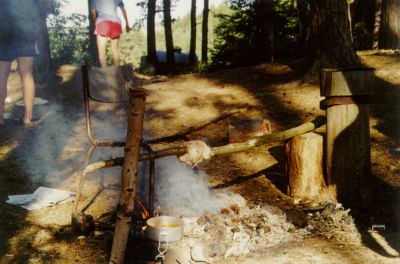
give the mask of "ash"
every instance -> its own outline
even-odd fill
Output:
[[[237,204],[233,204],[226,208],[221,208],[220,213],[207,213],[195,218],[183,218],[185,225],[185,229],[183,243],[192,248],[191,253],[193,260],[202,261],[208,261],[217,258],[242,255],[267,246],[273,246],[286,241],[296,239],[296,235],[294,225],[286,221],[285,213],[279,208],[267,205],[245,206],[240,206]]]
[[[277,207],[268,205],[246,205],[244,198],[239,200],[240,195],[224,194],[220,192],[219,199],[225,197],[229,206],[221,208],[218,213],[206,212],[197,217],[182,217],[184,224],[184,237],[182,241],[183,248],[190,248],[191,259],[195,261],[211,262],[216,260],[233,256],[242,256],[267,247],[272,247],[287,242],[299,241],[311,236],[317,236],[327,238],[340,237],[348,239],[352,236],[354,240],[358,240],[358,234],[352,218],[348,215],[349,211],[337,205],[330,203],[322,207],[321,212],[310,213],[306,214],[303,210],[291,209],[284,211]]]

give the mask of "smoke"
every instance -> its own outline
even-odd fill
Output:
[[[157,165],[156,170],[157,174],[156,183],[156,200],[161,210],[171,214],[189,217],[198,216],[205,212],[218,212],[220,208],[226,206],[226,201],[221,197],[214,196],[207,185],[207,174],[201,171],[195,171],[190,167],[182,163],[175,157],[168,157],[157,161]]]
[[[82,168],[89,143],[86,134],[84,112],[77,111],[69,113],[65,108],[55,103],[51,103],[47,105],[35,108],[35,113],[40,116],[51,113],[40,125],[27,133],[29,137],[24,140],[24,145],[30,145],[22,148],[25,167],[32,184],[55,188],[68,189],[69,179],[76,177]],[[196,171],[181,162],[174,156],[156,160],[155,193],[155,206],[158,211],[169,214],[190,217],[197,216],[207,212],[219,212],[220,208],[228,206],[226,197],[220,193],[215,193],[208,188],[207,173],[200,171]],[[112,139],[124,140],[126,136],[126,130],[124,126],[124,117],[120,123],[114,115],[107,123],[105,119],[93,116],[93,130],[101,133],[94,133],[96,138],[101,139],[111,135]],[[149,187],[148,176],[149,162],[139,162],[137,193],[142,202],[147,204]],[[96,173],[96,178],[89,174],[85,189],[87,193],[91,187],[90,180],[97,187],[99,183],[98,174],[105,178],[105,185],[119,185],[120,171],[114,171],[102,170]],[[123,148],[96,148],[91,161],[98,161],[123,156]]]
[[[68,109],[54,102],[41,106],[35,106],[34,114],[39,117],[47,116],[37,127],[27,131],[22,147],[25,171],[30,176],[30,180],[33,185],[44,185],[48,187],[59,187],[64,182],[68,182],[74,174],[80,171],[83,167],[86,153],[90,145],[86,134],[85,117],[83,108]],[[117,117],[111,118],[99,118],[95,115],[92,120],[94,124],[93,129],[94,135],[96,139],[110,139],[124,141],[126,134],[126,128],[123,128]],[[109,159],[114,157],[123,155],[123,148],[97,148],[93,153],[91,162]]]
[[[83,165],[77,161],[82,159],[76,156],[82,157],[82,147],[78,144],[85,144],[84,139],[80,134],[80,131],[75,129],[75,119],[69,119],[66,115],[62,113],[62,109],[56,104],[49,104],[42,106],[35,106],[35,116],[48,116],[38,126],[27,131],[26,135],[23,141],[23,146],[25,162],[24,164],[25,170],[30,177],[31,182],[34,186],[40,184],[54,187],[68,176]]]

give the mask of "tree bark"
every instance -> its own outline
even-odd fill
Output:
[[[89,28],[89,36],[90,40],[89,47],[89,55],[90,59],[93,63],[97,63],[98,61],[98,53],[97,46],[96,37],[94,34],[95,28],[95,24],[92,18],[91,12],[92,6],[93,5],[92,2],[94,0],[89,0],[88,3],[88,8]]]
[[[379,39],[381,23],[382,5],[382,0],[376,0],[375,9],[375,16],[373,34],[373,39],[372,48],[374,49],[378,49],[379,45]]]
[[[202,63],[207,64],[208,62],[208,26],[209,6],[209,0],[204,0],[203,16],[202,23],[202,49],[201,59]]]
[[[191,64],[195,64],[196,62],[196,32],[197,28],[196,19],[196,0],[192,0],[191,3],[191,18],[190,16],[191,22],[191,27],[190,42],[189,61]]]
[[[145,103],[145,91],[142,89],[135,89],[130,92],[128,123],[127,140],[125,147],[125,154],[121,176],[121,190],[119,202],[117,208],[117,217],[115,230],[113,240],[110,263],[120,264],[124,263],[125,252],[130,230],[136,195],[137,177],[138,171],[137,167],[140,153],[140,146],[142,137]]]
[[[256,0],[255,5],[255,14],[257,23],[260,29],[260,33],[261,37],[260,36],[261,44],[262,48],[266,51],[261,54],[265,54],[265,62],[274,62],[274,37],[273,22],[271,18],[273,17],[273,4],[271,0]]]
[[[382,9],[380,30],[379,47],[381,49],[399,49],[400,47],[400,0],[382,0]]]
[[[290,139],[286,145],[286,171],[288,182],[288,195],[298,198],[307,199],[311,199],[318,196],[325,185],[323,171],[323,136],[313,133],[307,133],[302,135],[296,136]]]
[[[171,1],[169,0],[163,0],[164,16],[164,30],[165,32],[166,50],[167,69],[170,73],[175,71],[175,56],[172,31],[172,27],[171,8]]]
[[[157,63],[156,44],[155,22],[156,8],[156,0],[148,0],[147,24],[147,62],[150,66],[155,68]]]
[[[39,14],[39,18],[37,22],[38,32],[38,40],[37,44],[38,44],[39,55],[35,57],[34,62],[34,68],[35,82],[39,84],[43,84],[48,79],[51,69],[50,43],[48,29],[46,21],[47,15],[51,8],[50,2],[44,2],[38,6]]]
[[[310,1],[312,30],[312,50],[317,50],[319,55],[317,69],[328,67],[349,67],[353,65],[359,65],[360,61],[354,49],[350,32],[350,25],[347,12],[348,12],[347,1],[341,0],[332,0],[328,1],[324,0],[313,0],[315,1]]]
[[[309,10],[310,4],[310,0],[297,0],[298,16],[298,44],[300,45],[300,49],[302,50],[306,50],[308,48],[311,32],[310,12]]]

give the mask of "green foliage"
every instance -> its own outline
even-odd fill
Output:
[[[136,69],[140,67],[141,57],[147,55],[146,38],[146,33],[144,29],[140,29],[122,35],[120,47],[121,55],[121,60],[125,63],[132,63]],[[177,46],[181,48],[183,53],[189,53],[190,37],[190,17],[189,13],[187,15],[174,21],[172,26],[174,46]],[[210,11],[209,20],[208,46],[211,50],[213,48],[214,32],[213,30],[219,22],[215,14],[218,13],[227,13],[232,11],[226,5],[222,5]],[[156,30],[156,49],[160,51],[166,51],[165,44],[164,28],[160,25]],[[196,45],[196,53],[199,58],[201,55],[201,42],[202,38],[201,31],[201,25],[202,17],[198,15],[197,20]],[[189,69],[185,68],[184,71],[194,71],[193,67]],[[207,66],[203,65],[200,70],[205,70]],[[145,73],[148,71],[145,69],[140,69]]]
[[[276,50],[287,50],[292,46],[296,44],[298,33],[298,26],[299,20],[298,22],[297,8],[293,5],[292,0],[281,0],[279,1],[274,1],[274,10],[277,16],[274,22],[275,28],[276,26],[275,35],[277,45]]]
[[[219,23],[215,30],[214,48],[211,51],[211,58],[213,67],[221,67],[243,65],[247,65],[259,61],[263,56],[260,52],[260,40],[257,33],[260,29],[257,25],[256,20],[253,1],[247,0],[237,0],[235,1],[231,1],[231,7],[234,12],[231,14],[217,14],[217,18],[219,19]]]
[[[89,59],[89,55],[88,51],[89,45],[89,37],[88,20],[87,15],[74,14],[66,16],[59,15],[58,10],[61,4],[66,0],[53,0],[58,4],[53,12],[48,16],[48,24],[52,62],[56,65],[67,64],[80,64],[84,61]],[[147,47],[146,32],[144,28],[136,27],[128,33],[124,32],[121,37],[120,42],[121,63],[131,63],[136,68],[140,67],[142,57],[147,55]],[[189,13],[185,16],[174,21],[173,26],[173,34],[174,46],[179,46],[185,54],[189,52],[190,37],[190,17]],[[219,22],[216,16],[216,14],[233,12],[226,5],[222,5],[210,10],[208,44],[209,49],[213,49],[214,37],[214,29]],[[165,50],[165,44],[164,29],[161,25],[156,28],[156,44],[157,50]],[[201,57],[201,42],[202,38],[201,31],[201,23],[202,19],[201,15],[197,17],[196,52],[197,56]],[[110,48],[108,45],[107,54],[107,59],[110,64],[112,59],[110,52]],[[200,65],[199,71],[205,71],[208,67],[205,65]],[[181,69],[187,72],[191,72],[197,69],[189,68]]]
[[[146,41],[146,36],[144,31],[131,30],[129,33],[124,32],[121,37],[120,41],[120,45],[121,63],[127,64],[131,63],[136,68],[140,67],[141,56],[146,56],[147,52]]]
[[[87,16],[80,14],[73,14],[69,16],[55,15],[50,15],[48,19],[48,24],[50,44],[50,49],[52,61],[55,65],[81,63],[89,58],[88,50],[89,44],[89,37],[88,20]]]
[[[190,49],[190,13],[183,17],[178,19],[174,22],[172,26],[173,30],[173,36],[174,46],[180,47],[184,53],[188,53]],[[219,22],[217,14],[223,13],[221,14],[229,13],[230,9],[225,5],[222,5],[212,10],[209,15],[209,20],[208,27],[209,25],[208,40],[208,46],[210,50],[213,48],[214,42],[214,29]],[[202,31],[201,27],[202,19],[202,14],[196,18],[197,23],[196,32],[196,53],[199,58],[201,57],[201,53]],[[156,42],[157,50],[165,50],[165,41],[164,32],[161,27],[156,33]]]
[[[212,67],[227,67],[254,64],[266,61],[268,56],[267,37],[267,29],[265,24],[257,13],[257,4],[255,0],[233,0],[229,1],[232,14],[218,14],[219,23],[215,30],[214,48],[211,51]],[[274,49],[275,55],[285,53],[293,47],[296,42],[298,25],[297,12],[296,8],[292,4],[293,1],[285,0],[273,1],[272,13],[267,16],[268,23],[273,24],[274,32]]]

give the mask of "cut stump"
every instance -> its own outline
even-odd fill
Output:
[[[288,182],[288,195],[302,199],[312,199],[319,195],[325,186],[323,171],[323,136],[311,132],[305,134],[293,137],[286,143],[286,171]]]

